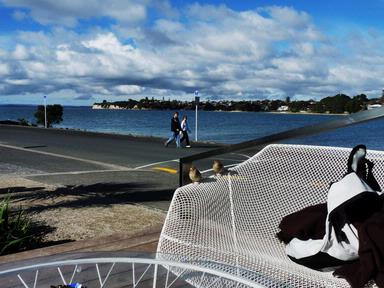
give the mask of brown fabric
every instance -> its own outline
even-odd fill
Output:
[[[322,239],[325,234],[325,223],[327,215],[327,204],[325,203],[310,206],[286,216],[282,220],[279,226],[281,231],[276,234],[277,238],[281,241],[287,244],[294,238],[297,238],[301,240],[316,239]]]
[[[354,214],[351,220],[356,220],[352,223],[358,231],[359,243],[359,259],[353,262],[347,263],[336,270],[333,275],[346,279],[353,288],[362,288],[371,280],[375,280],[377,286],[384,288],[384,215],[383,196],[379,196],[373,203],[368,197],[368,201],[358,201],[359,205],[354,207],[354,213],[350,211],[346,214]],[[279,226],[281,230],[276,236],[285,243],[289,243],[295,237],[302,240],[315,239],[322,239],[325,234],[325,224],[327,213],[326,204],[317,204],[319,205],[310,206],[287,216],[283,218]],[[383,208],[378,211],[378,207]],[[367,213],[370,209],[371,214]]]
[[[335,271],[333,275],[340,277],[345,278],[353,288],[358,288],[363,287],[368,281],[373,279],[378,287],[384,287],[384,211],[381,211],[374,214],[362,223],[354,223],[354,224],[358,231],[359,239],[359,260],[353,263],[344,265]]]

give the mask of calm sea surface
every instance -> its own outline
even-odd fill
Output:
[[[242,112],[215,112],[199,111],[198,118],[198,140],[225,143],[236,143],[303,126],[335,119],[345,116],[320,115],[284,114]],[[170,121],[173,111],[144,111],[122,110],[93,110],[89,107],[64,107],[63,123],[54,127],[114,133],[153,136],[167,138],[170,133]],[[289,143],[350,147],[359,144],[366,144],[369,149],[384,150],[384,118],[355,126],[313,136],[289,141]],[[37,107],[31,106],[0,106],[0,120],[16,120],[21,117],[34,122],[34,113]],[[195,122],[194,111],[180,111],[181,116],[187,114],[192,132],[190,136],[194,140]]]

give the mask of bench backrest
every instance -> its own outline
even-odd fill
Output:
[[[318,272],[293,264],[285,255],[284,247],[275,237],[282,217],[310,205],[326,202],[327,193],[330,183],[340,180],[347,170],[347,161],[351,148],[342,148],[295,145],[270,145],[248,160],[230,170],[229,176],[207,178],[203,183],[186,185],[176,190],[159,241],[158,252],[173,255],[187,259],[197,259],[222,263],[253,270],[267,270],[266,274],[270,278],[277,273],[269,271],[274,269],[285,272],[271,281],[281,281],[287,277],[284,273],[296,281],[306,281],[310,278],[316,282],[323,278]],[[367,158],[375,163],[374,173],[380,185],[384,188],[384,152],[376,151],[368,151]],[[339,286],[343,286],[343,280],[335,280]],[[327,280],[334,281],[328,274]],[[316,288],[316,284],[307,286]],[[263,284],[270,286],[270,281]]]

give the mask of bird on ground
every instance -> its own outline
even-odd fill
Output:
[[[215,174],[218,175],[222,175],[224,173],[225,169],[222,163],[218,160],[215,160],[214,159],[213,164],[212,168]]]
[[[189,176],[190,180],[194,183],[198,183],[201,182],[202,178],[202,176],[199,170],[194,166],[192,166],[191,168],[190,166]]]

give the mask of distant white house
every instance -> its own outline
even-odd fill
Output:
[[[92,109],[112,109],[117,110],[124,109],[124,108],[113,104],[106,106],[101,105],[97,104],[93,104]]]
[[[380,104],[368,104],[367,107],[368,110],[372,110],[373,109],[382,107],[382,105]]]
[[[289,107],[285,105],[278,107],[277,111],[281,112],[285,112],[289,110]]]
[[[109,104],[108,109],[112,109],[117,110],[124,109],[124,108],[117,105],[112,105],[114,104],[110,105]]]

